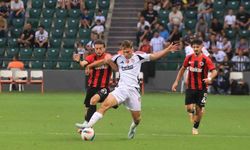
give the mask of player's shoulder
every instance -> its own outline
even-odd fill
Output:
[[[94,53],[92,54],[91,54],[85,57],[88,58],[92,58],[96,57],[96,54]]]

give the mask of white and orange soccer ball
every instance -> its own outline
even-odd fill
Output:
[[[85,128],[81,130],[81,136],[82,140],[87,141],[93,141],[95,137],[95,133],[93,129],[94,128]]]

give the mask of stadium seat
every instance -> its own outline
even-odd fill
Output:
[[[73,56],[74,49],[70,48],[66,48],[61,50],[61,55],[60,59],[67,60],[72,60],[72,56]]]
[[[54,22],[54,28],[60,29],[64,29],[65,25],[65,21],[66,20],[62,19],[58,18],[60,19],[55,19]]]
[[[71,63],[69,62],[59,62],[59,68],[62,69],[66,69],[66,70],[70,69],[71,65]]]
[[[52,59],[56,60],[58,58],[59,54],[59,49],[57,48],[49,48],[47,51],[47,60],[52,60]]]
[[[81,12],[79,9],[72,9],[68,11],[68,14],[70,18],[72,18],[79,19]]]
[[[21,51],[19,53],[20,59],[30,59],[32,55],[32,49],[24,48],[23,48],[19,50]]]
[[[249,40],[250,34],[250,30],[239,30],[239,36],[244,38],[248,38]]]
[[[39,19],[33,18],[28,18],[27,23],[31,23],[33,29],[36,30],[38,26],[39,22]]]
[[[18,46],[17,39],[15,38],[8,38],[8,47],[11,48],[17,48]]]
[[[41,93],[44,93],[44,86],[43,71],[41,70],[31,70],[30,75],[30,84],[40,84],[41,86]]]
[[[79,19],[77,19],[69,18],[67,21],[67,25],[69,29],[74,29],[78,30],[79,26]]]
[[[71,28],[67,30],[66,30],[65,34],[66,32],[65,36],[66,38],[71,39],[75,39],[77,35],[77,30],[73,28]]]
[[[51,37],[57,39],[61,39],[63,36],[63,30],[59,28],[53,28],[51,31]]]
[[[37,9],[31,8],[29,11],[29,16],[30,18],[34,18],[39,19],[41,14],[41,9]]]
[[[43,61],[35,60],[37,61],[31,61],[31,69],[42,69],[43,67]]]
[[[7,58],[12,58],[18,54],[19,50],[18,48],[8,48],[6,51],[7,56],[6,54]]]
[[[28,71],[24,70],[18,70],[20,71],[16,71],[16,75],[14,76],[18,79],[15,80],[15,83],[19,84],[19,92],[23,90],[24,88],[23,89],[23,84],[27,84],[28,82]]]
[[[250,1],[248,0],[241,0],[241,5],[244,6],[245,10],[247,10],[249,13],[250,9]]]
[[[88,39],[90,39],[91,31],[90,29],[79,29],[79,38]]]
[[[96,1],[98,0],[86,0],[85,2],[85,6],[86,6],[88,10],[94,10],[96,7]]]
[[[98,7],[103,10],[108,10],[110,5],[110,0],[98,0]]]
[[[192,10],[189,10],[185,11],[185,18],[192,19],[196,19],[197,17],[197,11]]]
[[[43,18],[40,20],[40,25],[43,25],[44,26],[46,31],[50,30],[52,24],[52,20],[51,19]]]
[[[109,10],[102,10],[102,15],[106,17],[104,18],[107,18]]]
[[[89,37],[88,39],[80,39],[80,42],[84,45],[85,45],[90,41]]]
[[[224,19],[224,11],[222,10],[217,10],[213,11],[213,17],[216,18],[221,22],[222,21],[223,23]]]
[[[194,31],[196,26],[197,21],[194,19],[189,19],[191,20],[187,19],[185,21],[185,25],[186,29],[188,29]]]
[[[68,14],[67,15],[67,10],[63,9],[56,9],[56,18],[61,18],[62,19],[66,18]]]
[[[55,9],[57,2],[57,0],[45,0],[45,8],[54,9]]]
[[[21,29],[23,28],[15,28],[11,29],[11,37],[14,38],[19,38],[23,30]]]
[[[33,58],[36,59],[44,59],[46,50],[45,48],[34,48],[33,53]]]
[[[89,10],[89,18],[90,16],[92,22],[93,19],[96,11],[94,10]]]
[[[70,48],[74,48],[75,43],[75,39],[64,39],[63,42],[63,48],[70,49]]]
[[[43,9],[42,15],[43,13],[43,18],[50,18],[48,19],[53,18],[55,10],[54,12],[54,9]]]
[[[72,62],[71,66],[72,64],[72,69],[76,69],[77,70],[81,69],[81,67],[79,63],[73,62]]]
[[[230,72],[229,79],[230,81],[235,80],[243,80],[243,72]]]
[[[43,0],[32,0],[31,5],[32,8],[41,9],[42,9],[43,5]]]
[[[5,53],[5,49],[4,48],[0,48],[0,57],[2,58],[3,57]],[[2,65],[2,60],[1,63]],[[0,64],[0,66],[1,66],[1,65]]]
[[[163,24],[166,29],[167,27],[168,21],[165,19],[160,19],[159,22]]]
[[[5,47],[7,43],[7,39],[5,38],[0,38],[0,48],[4,48]]]
[[[225,30],[226,37],[231,40],[231,39],[235,39],[236,35],[236,31],[232,29],[227,29],[229,30]]]
[[[13,19],[12,22],[14,28],[23,28],[24,23],[24,19],[16,18],[18,19]]]
[[[61,46],[61,39],[50,39],[50,47],[53,48],[60,48]]]
[[[213,4],[213,8],[215,11],[218,10],[224,10],[225,4],[225,0],[215,0]]]
[[[169,20],[168,19],[168,18],[170,11],[169,10],[161,9],[159,12],[159,16],[158,14],[159,19]]]
[[[56,69],[57,63],[58,62],[51,61],[48,61],[44,62],[44,68],[47,69]]]
[[[232,1],[228,1],[227,4],[226,8],[229,9],[237,10],[239,8],[239,4],[240,4],[239,0],[230,0]]]
[[[10,84],[8,85],[12,84],[13,80],[13,78],[12,71],[10,70],[0,70],[0,94],[2,91],[2,85],[5,84]],[[11,86],[9,90],[11,91]]]

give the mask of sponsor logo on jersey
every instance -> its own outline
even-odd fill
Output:
[[[101,66],[95,67],[96,70],[105,69],[109,68],[108,67],[107,65],[103,65]]]
[[[122,71],[129,70],[133,69],[133,65],[129,65],[127,66],[123,66],[121,67]]]
[[[190,66],[189,69],[191,72],[202,72],[202,69],[195,67],[195,68]]]

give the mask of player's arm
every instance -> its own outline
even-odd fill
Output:
[[[74,53],[73,58],[74,61],[79,63],[81,67],[85,67],[88,63],[89,64],[86,60],[81,61],[80,59],[80,55],[79,54],[75,54]]]
[[[162,50],[157,52],[153,53],[150,54],[150,59],[151,61],[159,59],[167,55],[169,52],[178,50],[179,46],[179,44],[177,43],[173,44],[175,43],[171,43],[169,46]]]
[[[110,66],[113,70],[118,71],[118,67],[117,66],[110,58],[105,58],[107,59],[102,59],[94,62],[88,65],[87,68],[87,69],[91,69],[91,68],[100,66],[106,64]]]
[[[172,86],[172,91],[174,91],[175,92],[179,82],[181,80],[186,69],[186,67],[182,66],[178,73],[178,74],[175,81]]]
[[[211,83],[213,80],[217,75],[217,71],[215,68],[213,71],[212,69],[210,76],[207,78],[202,80],[207,84],[211,84]]]

